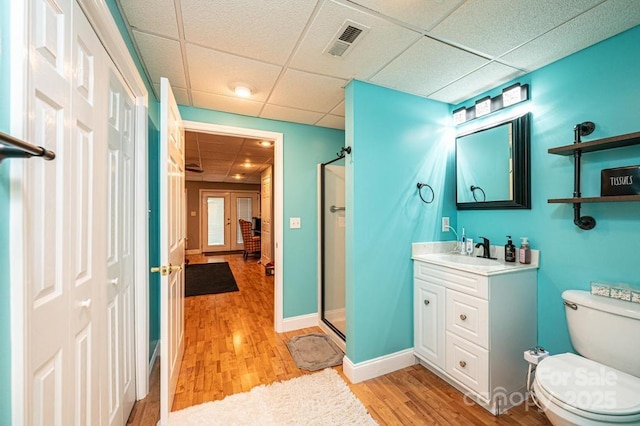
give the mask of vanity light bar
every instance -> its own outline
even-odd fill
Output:
[[[453,111],[453,121],[454,125],[458,125],[467,122],[476,118],[484,116],[511,106],[529,99],[529,84],[522,85],[517,83],[503,89],[501,94],[491,98],[490,96],[477,100],[474,106],[468,107],[462,107]]]

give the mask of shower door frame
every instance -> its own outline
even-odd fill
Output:
[[[325,266],[326,262],[325,249],[325,188],[325,167],[344,158],[344,154],[328,162],[319,164],[319,205],[320,209],[319,216],[319,248],[320,266],[318,271],[320,284],[319,289],[319,301],[320,305],[319,313],[321,324],[327,327],[338,337],[342,340],[342,343],[346,344],[346,335],[328,320],[325,316]]]

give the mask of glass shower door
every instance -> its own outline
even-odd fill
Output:
[[[321,295],[322,321],[328,326],[342,339],[346,339],[345,281],[345,167],[341,165],[321,165],[321,266]]]

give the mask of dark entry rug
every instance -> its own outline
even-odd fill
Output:
[[[238,287],[228,263],[229,262],[222,262],[220,263],[196,264],[188,266],[185,271],[185,297],[239,291]]]

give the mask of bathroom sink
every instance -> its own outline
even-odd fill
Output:
[[[508,273],[520,269],[537,268],[537,265],[522,265],[518,263],[507,263],[502,260],[487,259],[479,257],[462,255],[454,253],[432,253],[428,254],[415,254],[412,258],[416,260],[455,269],[469,272],[487,276],[490,275]]]
[[[479,266],[499,266],[505,263],[497,260],[471,256],[467,256],[458,254],[442,254],[433,256],[436,257],[445,262],[459,263],[461,264]]]

